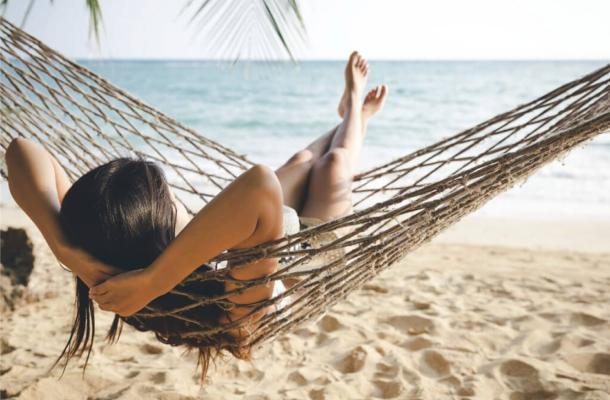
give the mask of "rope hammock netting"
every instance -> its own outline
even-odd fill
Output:
[[[173,309],[155,307],[154,302],[137,314],[124,320],[140,329],[148,318],[180,319],[186,329],[171,334],[194,345],[211,335],[245,326],[250,316],[289,297],[288,304],[268,313],[249,328],[252,345],[287,331],[303,321],[314,318],[427,240],[557,157],[610,128],[610,64],[582,78],[566,84],[539,98],[457,134],[356,176],[353,185],[355,211],[348,216],[306,229],[252,249],[224,252],[209,264],[216,267],[228,261],[237,265],[277,256],[281,261],[277,272],[263,279],[238,282],[227,275],[229,268],[214,268],[210,271],[196,271],[171,292],[183,298],[185,306]],[[5,151],[12,138],[22,136],[38,141],[57,158],[73,181],[92,168],[119,156],[141,157],[162,164],[178,199],[191,215],[252,164],[247,158],[210,140],[146,104],[83,67],[71,61],[5,20],[0,18],[1,109],[0,144]],[[279,279],[293,279],[296,284],[273,298],[257,303],[245,317],[224,326],[209,326],[198,319],[198,309],[212,302],[226,308],[238,306],[225,299],[253,286]],[[231,281],[240,287],[234,291],[211,297],[199,292],[192,284],[208,279]]]

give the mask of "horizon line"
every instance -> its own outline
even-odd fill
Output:
[[[75,60],[84,61],[184,61],[236,63],[249,62],[274,63],[293,63],[295,64],[307,62],[345,62],[346,60],[342,58],[329,58],[292,60],[288,59],[238,59],[240,60],[221,58],[161,58],[153,57],[149,58],[139,57],[69,57]],[[608,58],[528,58],[406,58],[402,59],[384,58],[368,58],[367,61],[398,62],[498,62],[610,62],[610,57]]]

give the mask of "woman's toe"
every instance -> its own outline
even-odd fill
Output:
[[[382,98],[386,96],[387,95],[389,91],[389,87],[388,86],[384,84],[381,88],[381,96]]]

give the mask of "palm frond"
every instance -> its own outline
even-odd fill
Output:
[[[98,45],[99,45],[99,34],[102,23],[102,17],[101,8],[98,0],[85,0],[87,9],[88,9],[90,21],[90,36],[94,36]],[[36,0],[29,0],[29,2],[23,16],[20,25],[22,29],[24,27],[30,15]],[[9,4],[9,0],[0,0],[0,10],[3,16]],[[49,0],[52,5],[54,0]]]
[[[300,8],[298,0],[188,0],[182,12],[190,14],[190,23],[196,26],[196,31],[205,40],[204,45],[213,57],[237,61],[243,59],[261,59],[266,60],[286,57],[294,61],[307,40],[305,23]]]
[[[30,0],[21,21],[20,27],[23,28],[32,10],[35,0]]]
[[[235,62],[242,59],[261,59],[266,60],[287,57],[294,61],[307,40],[306,28],[298,0],[188,0],[182,11],[191,14],[190,23],[196,25],[198,33],[202,35],[205,41],[205,46],[215,58],[231,59]],[[90,36],[94,37],[99,46],[100,40],[100,31],[103,24],[101,8],[99,0],[84,0],[89,14]],[[20,25],[25,25],[36,0],[30,0]],[[10,1],[0,0],[0,10],[5,11]]]
[[[102,17],[101,8],[98,0],[86,0],[86,5],[88,9],[90,22],[89,24],[90,30],[90,37],[92,34],[95,38],[96,42],[99,47],[100,41],[99,36],[100,32],[100,28],[102,24]]]

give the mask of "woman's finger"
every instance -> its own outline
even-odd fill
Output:
[[[103,305],[100,305],[100,309],[102,309],[103,311],[112,312],[121,315],[119,307],[115,304],[111,303],[107,303]]]
[[[89,292],[91,294],[89,295],[98,296],[104,294],[108,292],[108,285],[104,282],[91,288]]]
[[[98,306],[102,309],[105,310],[112,307],[112,303],[110,302],[105,302],[101,303],[97,302]]]
[[[109,291],[105,293],[99,294],[93,294],[89,293],[89,298],[93,299],[96,303],[105,303],[111,300],[112,298],[112,296]]]

